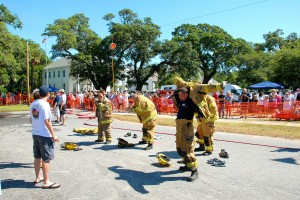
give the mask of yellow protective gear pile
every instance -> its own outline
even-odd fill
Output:
[[[67,150],[74,150],[78,148],[78,145],[76,143],[70,142],[66,142],[61,146]]]
[[[98,128],[91,129],[89,128],[75,128],[74,127],[73,132],[84,134],[97,134],[98,132]]]
[[[171,163],[171,159],[167,156],[161,153],[158,153],[157,156],[158,160],[160,164],[161,165],[166,167],[170,167]]]

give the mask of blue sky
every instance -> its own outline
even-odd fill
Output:
[[[206,23],[219,26],[235,38],[242,38],[249,42],[255,42],[260,43],[264,42],[262,35],[279,28],[284,30],[284,37],[295,31],[300,36],[300,0],[184,0],[86,0],[5,0],[0,0],[0,4],[4,4],[11,12],[19,17],[23,24],[23,29],[17,31],[11,27],[8,28],[13,34],[18,35],[23,38],[32,40],[41,45],[42,48],[45,48],[42,42],[43,38],[41,35],[48,24],[53,24],[54,20],[61,18],[65,19],[77,13],[82,13],[90,19],[90,27],[94,31],[102,38],[108,35],[106,23],[102,18],[106,13],[112,13],[117,16],[119,11],[125,8],[128,8],[137,13],[140,18],[148,17],[152,18],[153,22],[161,27],[162,34],[160,39],[170,39],[172,31],[178,26],[184,23],[197,24],[202,23]],[[51,49],[51,45],[56,42],[54,37],[47,39],[47,50],[48,56]]]

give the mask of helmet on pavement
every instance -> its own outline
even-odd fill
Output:
[[[171,159],[167,156],[161,153],[158,153],[157,156],[158,160],[160,164],[160,165],[168,167],[171,165]]]
[[[70,142],[65,142],[64,146],[65,148],[65,149],[69,150],[73,150],[79,147],[78,146],[76,143]]]

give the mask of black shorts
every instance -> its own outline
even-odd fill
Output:
[[[50,137],[46,137],[35,135],[33,135],[33,148],[34,158],[38,159],[41,158],[42,158],[43,161],[49,161],[54,159],[54,143]]]
[[[60,109],[60,114],[65,114],[66,112],[66,107],[65,103],[62,107],[61,111]]]

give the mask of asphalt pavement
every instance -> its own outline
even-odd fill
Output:
[[[51,163],[50,181],[61,184],[61,188],[48,190],[42,188],[42,183],[33,185],[34,175],[32,145],[31,127],[28,114],[25,112],[0,115],[0,169],[1,191],[0,199],[119,199],[224,199],[281,199],[290,200],[299,199],[300,193],[300,140],[293,140],[219,132],[215,133],[215,152],[209,156],[204,156],[199,152],[195,153],[200,164],[199,169],[199,178],[193,183],[185,181],[191,172],[182,172],[178,170],[180,165],[176,162],[181,160],[176,153],[175,144],[175,127],[157,126],[157,133],[163,137],[154,143],[154,149],[147,151],[143,150],[144,145],[140,145],[130,148],[117,148],[117,138],[123,138],[132,143],[137,143],[141,138],[141,124],[114,120],[113,125],[113,142],[108,145],[95,143],[96,135],[84,135],[73,132],[73,128],[94,128],[96,124],[96,119],[80,119],[74,114],[67,114],[67,126],[53,126],[61,141],[55,145],[55,158]],[[211,166],[205,162],[209,159],[217,157],[221,149],[225,149],[229,154],[229,159],[221,159],[226,161],[226,167]],[[160,152],[172,158],[172,167],[161,167],[155,155]],[[63,150],[59,147],[64,142],[77,142],[82,149],[81,151],[71,151]],[[138,134],[138,138],[124,137],[127,132]]]

